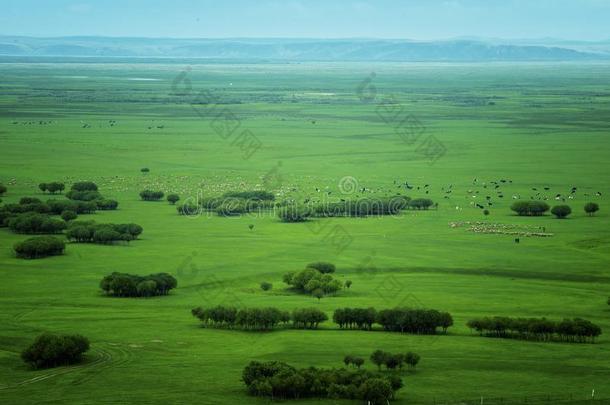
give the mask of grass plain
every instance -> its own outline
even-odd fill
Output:
[[[82,217],[100,222],[136,222],[145,228],[140,240],[124,246],[69,244],[64,256],[28,261],[15,258],[11,246],[25,237],[0,228],[0,403],[266,403],[246,395],[239,376],[249,360],[281,360],[297,366],[340,367],[346,353],[367,357],[375,349],[418,352],[423,357],[417,372],[403,372],[405,386],[394,403],[439,403],[493,397],[518,399],[557,396],[586,399],[594,388],[597,396],[610,398],[610,268],[610,177],[610,71],[607,64],[468,64],[316,63],[282,64],[200,63],[191,65],[186,78],[175,85],[184,64],[157,61],[143,63],[0,63],[0,179],[9,189],[2,202],[14,202],[24,195],[43,198],[36,184],[47,181],[95,180],[103,194],[120,202],[119,210]],[[406,211],[398,217],[317,219],[308,224],[283,224],[271,215],[222,218],[212,215],[182,218],[170,204],[139,201],[138,192],[146,187],[177,193],[183,198],[265,187],[282,198],[347,198],[339,185],[347,175],[357,182],[356,195],[402,194],[435,199],[439,209],[425,212]],[[329,321],[318,331],[281,330],[263,334],[201,328],[189,309],[221,303],[247,306],[318,307],[329,313],[342,306],[423,306],[451,312],[456,322],[448,335],[422,336],[337,330]],[[604,332],[596,344],[541,343],[477,337],[464,325],[472,316],[583,317],[601,325]],[[82,333],[93,341],[85,365],[32,372],[19,360],[19,352],[42,331]],[[179,286],[170,296],[151,299],[110,299],[99,294],[98,281],[113,270],[141,274],[168,272],[177,277]],[[352,288],[320,300],[286,291],[281,275],[319,259],[336,263],[338,278],[353,281]],[[405,142],[395,131],[396,120],[385,122],[378,113],[381,104],[390,94],[401,109],[398,117],[415,117],[425,130],[421,140],[431,135],[447,149],[432,165],[415,143]],[[570,219],[516,217],[508,210],[514,194],[526,199],[541,192],[553,206],[555,194],[568,195],[577,186]],[[475,233],[448,225],[461,220],[544,227],[555,236],[547,238],[523,237],[517,245],[513,236]],[[261,142],[249,159],[234,138],[219,136],[213,111],[226,111]],[[376,98],[362,101],[358,89],[373,71]],[[581,207],[588,201],[598,202],[602,210],[594,217],[586,217]],[[473,204],[485,202],[485,195],[493,196],[488,218]],[[201,104],[201,90],[212,94],[215,106]],[[265,293],[258,287],[261,281],[273,282],[273,290]],[[502,180],[503,197],[499,198],[491,182]]]

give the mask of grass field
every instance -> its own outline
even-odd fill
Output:
[[[31,261],[15,258],[12,245],[26,237],[0,228],[0,403],[266,403],[246,395],[240,372],[250,360],[281,360],[297,366],[340,367],[346,353],[367,358],[374,350],[415,351],[423,357],[416,372],[402,371],[405,386],[394,403],[438,403],[494,397],[512,398],[561,396],[610,398],[610,243],[610,70],[607,64],[219,64],[195,64],[181,77],[185,65],[176,64],[5,64],[0,64],[0,179],[9,189],[2,202],[17,202],[22,195],[44,198],[37,187],[39,182],[94,180],[103,194],[120,202],[119,210],[86,216],[100,222],[136,222],[145,228],[140,240],[125,245],[69,244],[63,256]],[[422,306],[450,312],[456,320],[448,335],[425,336],[339,330],[329,321],[316,331],[280,330],[263,334],[202,328],[190,313],[191,308],[221,303],[243,306],[318,307],[329,313],[342,306]],[[317,219],[305,224],[284,224],[271,215],[224,218],[206,214],[196,218],[181,217],[168,202],[141,202],[137,194],[146,187],[179,193],[182,199],[232,190],[269,189],[281,199],[334,198],[402,193],[439,202],[438,209],[425,212],[405,211],[399,217]],[[604,331],[596,344],[569,344],[481,338],[464,326],[471,317],[495,315],[561,318],[582,317],[599,324]],[[32,372],[19,358],[20,351],[42,331],[84,334],[93,344],[85,365]],[[146,299],[105,298],[98,287],[101,277],[114,271],[142,274],[168,272],[177,277],[179,285],[169,296]],[[339,279],[353,281],[352,288],[320,300],[286,291],[281,275],[320,260],[335,262]],[[576,186],[570,219],[515,217],[509,209],[514,195],[527,200],[539,191],[553,206],[555,194],[567,195]],[[473,233],[450,222],[473,221],[545,227],[551,238],[522,237],[517,245],[513,236]],[[261,143],[254,151],[219,132],[214,111],[224,111]],[[406,116],[423,134],[415,142],[404,141],[394,128]],[[431,135],[446,151],[433,163],[420,145]],[[401,109],[396,118],[386,122],[379,114],[390,95]],[[592,200],[602,207],[596,217],[585,216],[582,206]],[[373,71],[376,93],[358,91]],[[489,195],[493,204],[487,218],[476,205]],[[273,282],[273,290],[264,293],[258,286],[261,281]],[[504,180],[501,199],[490,182]],[[345,182],[356,182],[356,192],[346,195]]]

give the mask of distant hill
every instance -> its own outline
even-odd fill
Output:
[[[467,39],[427,42],[403,40],[341,39],[179,39],[145,38],[77,37],[43,38],[0,36],[0,55],[30,57],[154,57],[295,61],[511,61],[563,61],[586,60],[610,60],[608,46],[565,42],[529,43],[520,40],[513,43],[503,43],[498,40],[487,40]]]

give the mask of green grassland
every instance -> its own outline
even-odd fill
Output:
[[[281,360],[297,366],[340,367],[346,353],[366,357],[374,350],[415,351],[423,357],[416,373],[402,371],[405,386],[394,403],[428,403],[485,397],[517,398],[562,395],[586,398],[594,388],[598,396],[610,398],[610,237],[610,68],[603,64],[217,64],[192,64],[186,81],[171,85],[185,67],[180,64],[0,64],[0,181],[10,188],[2,202],[14,202],[24,195],[44,198],[36,186],[39,182],[95,180],[104,196],[120,201],[119,210],[83,216],[101,222],[136,222],[145,228],[140,239],[127,245],[69,244],[63,256],[31,261],[16,259],[11,246],[26,237],[0,228],[0,403],[267,403],[246,395],[240,373],[249,360]],[[447,335],[422,336],[339,330],[329,321],[316,331],[280,330],[264,333],[203,329],[189,312],[192,307],[224,303],[242,306],[317,307],[329,313],[342,306],[373,306],[379,309],[401,305],[433,308],[452,313],[456,322]],[[214,195],[230,190],[269,189],[280,198],[341,198],[400,194],[430,198],[439,203],[437,211],[405,211],[398,217],[317,219],[305,224],[283,224],[270,214],[225,218],[205,214],[195,218],[181,217],[168,202],[141,202],[137,194],[146,187],[180,194],[181,198]],[[477,337],[464,325],[469,318],[485,316],[583,317],[600,325],[604,331],[596,344],[543,343]],[[19,360],[19,352],[43,331],[84,334],[93,344],[85,365],[32,372]],[[179,285],[169,296],[146,299],[104,298],[98,287],[101,277],[114,271],[144,274],[167,272],[177,277]],[[320,300],[286,291],[281,275],[318,260],[335,262],[339,279],[353,281],[352,288]],[[400,117],[414,116],[429,134],[443,144],[447,152],[432,164],[416,143],[408,144],[377,114],[379,103],[391,94],[403,109]],[[572,186],[579,189],[567,202],[575,211],[569,219],[516,217],[509,209],[514,194],[528,200],[538,190],[555,204],[555,194],[569,195]],[[518,245],[510,235],[479,234],[449,224],[462,220],[545,227],[554,237],[522,237]],[[260,147],[248,159],[233,137],[225,139],[214,130],[214,112],[224,108],[260,141]],[[373,71],[376,99],[361,101],[357,88]],[[339,183],[348,175],[368,191],[343,195]],[[587,217],[581,208],[591,200],[602,207],[596,217]],[[486,194],[493,197],[488,218],[473,203],[484,203]],[[500,184],[504,197],[499,198],[490,181],[511,180]],[[200,104],[205,89],[217,105]],[[260,281],[273,282],[273,291],[262,292]],[[413,190],[401,186],[407,180]]]

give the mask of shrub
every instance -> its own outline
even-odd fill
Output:
[[[169,291],[177,287],[177,280],[172,276],[166,273],[159,273],[146,276],[141,276],[115,272],[101,279],[100,286],[105,294],[116,297],[146,297],[164,295],[169,294]]]
[[[157,201],[162,199],[164,195],[164,192],[160,191],[144,190],[139,193],[141,199],[145,201]]]
[[[268,291],[272,289],[272,284],[268,282],[261,282],[260,287],[263,291]]]
[[[324,274],[327,273],[334,273],[336,269],[335,265],[331,263],[325,262],[315,262],[307,265],[306,267],[315,269]]]
[[[570,206],[564,205],[560,205],[558,206],[554,206],[551,211],[552,214],[556,216],[556,218],[561,219],[565,218],[572,213]]]
[[[584,207],[584,211],[590,216],[593,216],[598,210],[599,212],[599,205],[596,203],[589,202],[591,203],[587,203]]]
[[[19,203],[20,205],[35,204],[41,204],[41,200],[37,199],[39,198],[31,197],[21,197]]]
[[[65,243],[61,240],[54,237],[34,237],[15,244],[14,249],[17,257],[28,259],[35,259],[64,254],[65,247]]]
[[[177,201],[181,200],[180,199],[179,195],[175,194],[169,194],[167,197],[167,201],[171,204],[174,205]]]
[[[139,170],[143,173],[149,173],[150,171],[150,169],[146,167],[142,168]]]
[[[197,205],[193,203],[189,202],[186,202],[182,204],[177,206],[177,211],[179,215],[192,216],[199,215],[201,212],[201,208]]]
[[[66,210],[61,213],[61,218],[65,221],[67,222],[73,220],[77,218],[77,216],[76,212],[68,210]]]
[[[34,368],[45,368],[78,363],[82,360],[82,355],[89,350],[89,342],[86,337],[79,335],[56,335],[48,333],[44,333],[36,338],[34,342],[20,354],[23,361],[29,364]]]
[[[0,183],[0,196],[4,195],[7,191],[7,187],[4,185]]]

